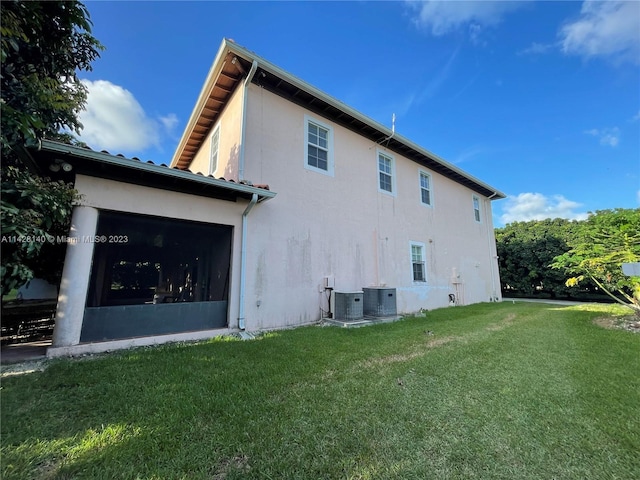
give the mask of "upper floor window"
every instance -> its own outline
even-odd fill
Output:
[[[305,167],[311,170],[317,171],[324,174],[333,175],[333,132],[331,127],[323,123],[309,117],[305,115]]]
[[[210,174],[213,175],[217,169],[218,165],[219,150],[220,136],[220,124],[214,130],[211,139],[210,167]]]
[[[393,157],[381,151],[378,151],[378,163],[379,185],[379,190],[388,193],[395,195],[395,161]]]
[[[420,185],[421,201],[423,205],[432,206],[432,179],[431,175],[425,172],[420,171],[420,178],[419,176]]]
[[[481,222],[480,205],[480,200],[478,196],[474,195],[473,196],[473,204],[474,218],[476,222]]]

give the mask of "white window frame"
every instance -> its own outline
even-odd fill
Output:
[[[477,223],[481,223],[481,206],[480,197],[476,194],[472,195],[472,203],[473,209],[474,219]],[[476,209],[476,205],[477,203],[477,207]]]
[[[433,207],[433,201],[434,203],[433,194],[433,176],[428,172],[423,170],[419,170],[419,183],[420,201],[423,206]],[[423,197],[423,190],[427,191],[429,195],[429,203],[424,202]],[[427,176],[428,180],[429,188],[425,188],[422,183],[422,178]]]
[[[329,125],[310,116],[305,114],[304,119],[304,152],[303,157],[304,167],[308,170],[334,177],[334,135],[333,128]],[[321,148],[324,148],[309,142],[309,127],[310,123],[327,131],[327,169],[325,170],[309,164],[308,158],[310,145]]]
[[[422,242],[410,241],[409,255],[411,270],[411,278],[414,285],[423,285],[427,283],[426,253],[426,244]],[[423,271],[423,280],[416,280],[414,266],[418,262],[415,262],[414,255],[414,247],[420,248],[421,255],[421,259],[419,263],[422,265]]]
[[[214,175],[218,167],[220,150],[220,144],[221,132],[220,123],[214,127],[210,137],[210,166],[209,171],[210,175]],[[214,152],[214,139],[217,134],[217,144]],[[215,161],[213,160],[215,156]]]
[[[385,194],[390,195],[395,197],[397,193],[396,182],[396,164],[395,157],[386,151],[377,148],[376,153],[376,165],[377,177],[378,191]],[[391,177],[391,192],[381,187],[381,179],[380,177],[381,173],[387,175]],[[381,171],[380,166],[380,158],[381,156],[390,161],[390,172],[385,172]]]

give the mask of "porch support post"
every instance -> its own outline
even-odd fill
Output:
[[[73,211],[71,226],[59,294],[52,344],[53,348],[70,346],[79,344],[89,283],[94,246],[93,238],[96,234],[98,215],[98,210],[94,208],[85,206],[75,206]]]

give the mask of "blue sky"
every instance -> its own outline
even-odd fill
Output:
[[[611,2],[498,1],[383,2],[87,2],[96,37],[107,47],[91,72],[81,74],[89,89],[87,109],[80,117],[86,127],[80,137],[93,148],[168,164],[223,37],[229,38],[388,127],[395,112],[397,132],[506,193],[508,198],[493,203],[494,225],[550,217],[581,219],[591,210],[640,207],[640,2]]]

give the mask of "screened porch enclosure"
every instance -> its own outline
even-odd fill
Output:
[[[80,341],[85,342],[110,340],[226,327],[228,323],[228,304],[233,226],[209,224],[156,217],[101,211],[98,220],[91,274],[91,280]]]

